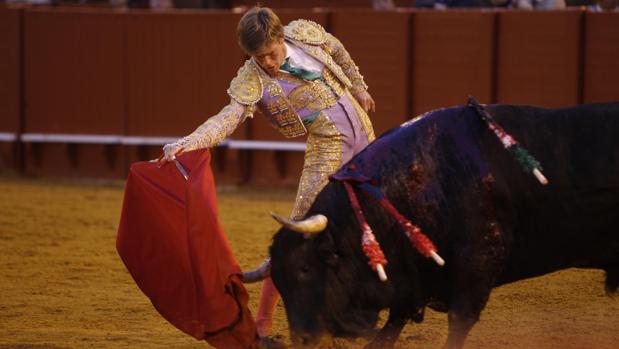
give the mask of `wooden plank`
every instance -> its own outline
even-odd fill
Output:
[[[580,58],[581,11],[511,11],[499,13],[497,87],[497,103],[525,104],[552,107],[561,107],[579,104],[580,66]]]
[[[619,89],[618,85],[619,77],[619,13],[605,12],[607,13],[593,13],[587,12],[585,23],[585,47],[584,70],[584,103],[619,101]]]
[[[399,125],[410,116],[409,103],[408,63],[409,59],[409,27],[410,13],[402,12],[379,12],[371,10],[338,10],[331,13],[331,31],[342,42],[353,59],[359,67],[360,71],[369,87],[369,91],[376,103],[376,112],[369,114],[377,135],[395,126]]]
[[[413,16],[412,39],[413,47],[411,73],[413,116],[438,108],[463,104],[469,94],[484,103],[492,102],[493,78],[493,67],[495,12],[453,11],[416,11]]]
[[[21,29],[22,11],[14,9],[3,9],[0,9],[0,52],[4,52],[0,57],[0,132],[15,133],[19,132],[19,122],[21,110],[20,106],[21,100],[21,83],[20,79],[21,63]]]
[[[24,15],[25,35],[25,89],[27,105],[25,125],[25,132],[43,133],[120,134],[124,131],[125,82],[124,29],[124,15],[113,11],[99,10],[27,10]]]

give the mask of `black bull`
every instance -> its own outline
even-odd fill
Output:
[[[388,282],[381,282],[368,265],[360,245],[361,231],[342,183],[332,182],[322,190],[307,215],[323,214],[329,219],[326,229],[311,239],[283,227],[275,236],[270,251],[272,258],[272,277],[283,298],[293,341],[297,345],[313,345],[324,333],[352,337],[371,334],[381,309],[390,309],[388,322],[368,346],[391,347],[408,320],[422,322],[425,305],[448,313],[449,333],[445,348],[461,348],[469,331],[477,321],[493,287],[571,267],[598,268],[606,271],[606,291],[615,293],[619,284],[619,102],[552,110],[532,107],[503,105],[488,106],[488,110],[500,124],[540,161],[550,184],[543,186],[523,170],[473,109],[464,107],[437,110],[386,133],[351,160],[362,174],[374,179],[395,207],[420,228],[435,244],[447,265],[440,267],[414,250],[398,224],[371,198],[357,192],[367,219],[388,260]]]

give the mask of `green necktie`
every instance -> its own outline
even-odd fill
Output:
[[[280,69],[286,71],[295,76],[305,80],[310,81],[322,78],[322,73],[313,72],[300,68],[292,67],[289,63],[289,58],[286,58],[284,62],[280,67]],[[316,118],[320,112],[315,112],[307,116],[304,120],[303,118],[303,123],[308,127]]]
[[[280,69],[288,72],[293,75],[302,79],[310,81],[318,79],[322,77],[322,74],[317,72],[312,72],[301,68],[297,68],[293,67],[289,64],[289,58],[286,58],[284,62],[280,67]]]

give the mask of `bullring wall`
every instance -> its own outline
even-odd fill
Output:
[[[17,136],[20,132],[22,86],[21,77],[22,66],[21,55],[22,48],[21,29],[21,23],[22,11],[18,9],[5,9],[0,11],[0,52],[4,52],[0,57],[0,168],[14,168],[18,166],[17,159]]]
[[[187,134],[227,103],[226,87],[246,57],[235,44],[234,30],[241,14],[223,11],[120,11],[97,9],[1,8],[0,13],[0,46],[7,54],[0,57],[0,168],[17,168],[27,173],[118,178],[125,177],[130,162],[158,157],[162,144]],[[485,103],[510,103],[557,107],[586,103],[619,100],[619,13],[590,13],[577,10],[541,12],[491,11],[416,11],[378,12],[367,9],[334,9],[317,10],[289,9],[278,11],[284,23],[297,18],[307,18],[320,23],[342,41],[360,67],[377,105],[376,113],[371,114],[378,135],[414,116],[435,108],[462,104],[469,93]],[[262,117],[257,115],[237,129],[225,146],[214,148],[213,166],[219,183],[296,184],[303,161],[303,139],[285,140]]]

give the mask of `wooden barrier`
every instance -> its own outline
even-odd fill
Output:
[[[4,53],[0,57],[0,116],[0,132],[15,133],[19,132],[19,118],[20,114],[21,90],[20,74],[21,68],[21,10],[3,9],[0,12],[0,51]]]
[[[22,11],[15,9],[0,9],[0,52],[5,53],[0,56],[0,170],[9,168],[13,169],[17,167],[17,159],[15,155],[16,140],[20,129],[21,97],[21,83],[20,79],[21,65],[21,29]]]
[[[50,11],[26,10],[25,15],[25,78],[28,107],[26,114],[26,132],[69,133],[122,134],[124,127],[124,113],[126,93],[124,81],[125,68],[124,59],[124,17],[113,12],[101,11]]]
[[[24,14],[25,89],[28,106],[24,121],[26,134],[54,134],[121,135],[124,130],[125,97],[124,16],[114,11],[98,10],[26,10]],[[57,173],[103,177],[121,177],[126,168],[121,160],[122,154],[119,147],[87,146],[80,148],[83,143],[61,144],[50,145],[47,141],[36,146],[27,148],[27,170],[38,174]],[[107,161],[110,151],[117,160]],[[46,161],[36,161],[37,157]],[[46,160],[54,157],[54,161]]]
[[[131,12],[126,16],[127,22],[126,44],[127,52],[127,122],[126,134],[133,136],[159,135],[164,136],[183,136],[192,131],[209,117],[219,112],[229,101],[226,91],[230,82],[243,62],[243,54],[236,43],[235,30],[240,15],[227,13],[183,12],[169,13],[145,12]],[[239,138],[244,138],[242,131]]]
[[[14,171],[17,167],[16,147],[17,146],[15,142],[4,141],[0,143],[0,171],[9,169]]]
[[[580,103],[580,64],[582,12],[569,10],[563,11],[508,11],[499,13],[497,72],[497,102],[502,103],[524,104],[551,107],[571,106]]]
[[[246,57],[237,46],[234,33],[240,14],[223,11],[175,11],[155,12],[49,9],[0,10],[0,46],[6,54],[0,60],[0,138],[23,131],[27,170],[32,173],[106,177],[123,177],[131,161],[155,158],[161,153],[161,144],[189,133],[228,103],[227,87]],[[614,85],[619,73],[619,13],[587,13],[572,10],[551,12],[489,11],[412,11],[382,12],[360,9],[278,10],[283,23],[302,17],[320,23],[341,40],[359,65],[377,105],[377,112],[371,116],[378,134],[414,115],[436,108],[463,103],[469,93],[484,102],[514,103],[558,107],[590,102],[619,100],[619,91]],[[286,140],[270,127],[265,119],[258,115],[237,129],[227,147],[214,148],[213,167],[219,183],[296,184],[303,164],[302,139]],[[7,153],[13,153],[11,142],[4,141],[0,147],[0,168],[7,166]],[[27,100],[28,110],[20,110],[20,98]],[[295,143],[258,143],[287,141]]]
[[[175,138],[189,134],[203,122],[220,111],[230,100],[226,92],[230,82],[243,62],[244,56],[236,43],[235,32],[240,15],[221,11],[198,12],[190,11],[160,12],[138,11],[127,14],[127,99],[126,134],[130,136],[163,136]],[[218,183],[236,183],[244,180],[237,160],[239,155],[232,151],[218,152],[218,156],[226,156],[225,162],[218,158],[212,164]],[[141,158],[140,154],[157,155],[161,153],[161,146],[149,147],[142,145],[128,151],[128,164]],[[245,125],[241,125],[232,136],[238,139],[246,139],[248,130]]]
[[[619,101],[619,13],[586,13],[585,20],[584,83],[584,103]]]
[[[369,87],[369,91],[376,103],[376,112],[370,114],[377,136],[390,128],[399,125],[409,117],[410,113],[408,100],[409,94],[408,74],[409,48],[409,24],[410,14],[398,12],[378,12],[370,10],[334,10],[331,15],[330,30],[344,45],[357,64]]]
[[[233,0],[232,2],[233,6],[254,6],[258,2],[263,6],[278,9],[278,14],[280,8],[293,9],[324,8],[372,8],[372,0],[307,0],[301,1],[279,0],[266,0],[262,1],[250,0]]]
[[[124,148],[117,144],[100,144],[53,142],[26,142],[25,146],[26,160],[26,171],[31,174],[50,176],[75,177],[118,178],[124,178],[126,170],[124,162]]]
[[[493,102],[493,68],[495,13],[489,12],[452,10],[454,11],[426,11],[414,12],[411,38],[412,38],[411,82],[412,90],[409,95],[412,100],[412,117],[431,110],[465,103],[467,95],[473,95],[483,103]]]

